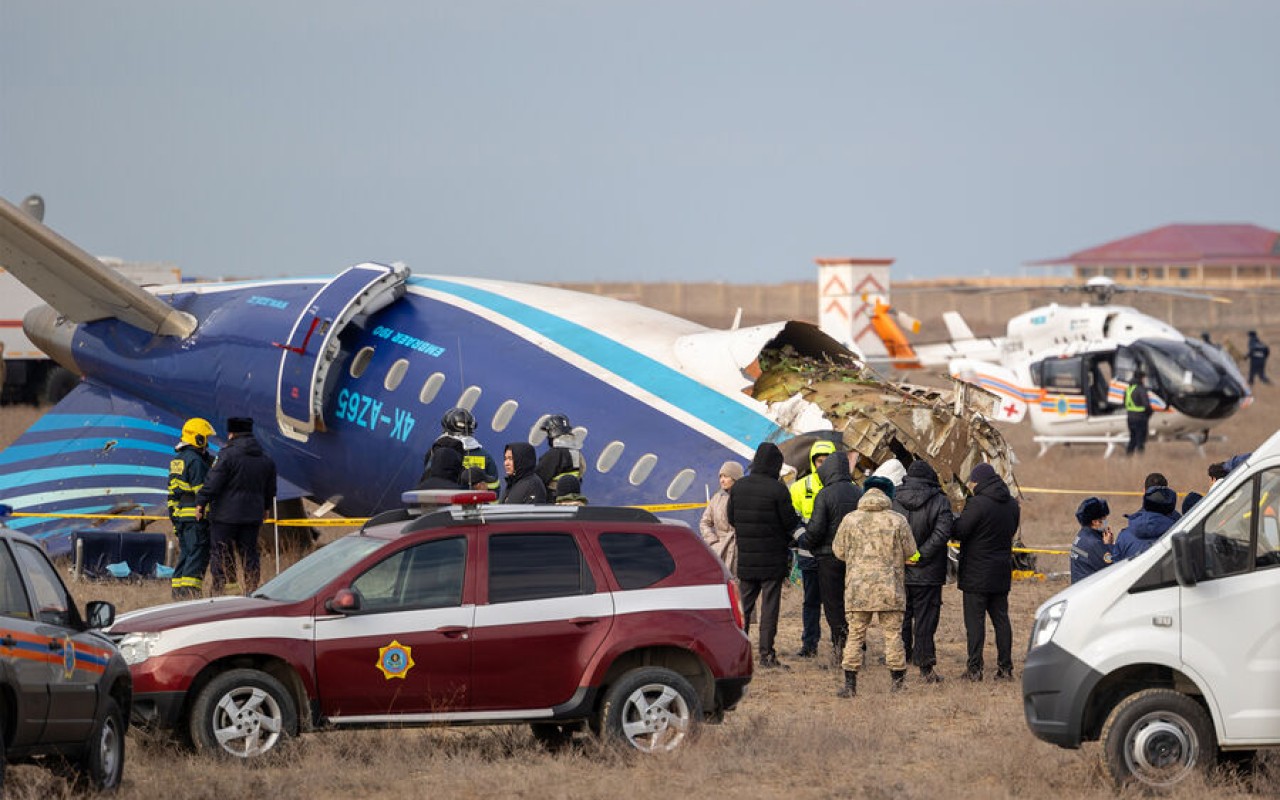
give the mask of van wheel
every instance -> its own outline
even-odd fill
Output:
[[[644,752],[666,752],[673,751],[695,736],[702,718],[702,708],[699,696],[687,679],[672,670],[658,667],[647,667],[633,670],[622,675],[607,692],[601,711],[601,726],[604,736]]]
[[[293,698],[279,680],[264,672],[252,669],[234,669],[217,675],[198,694],[192,706],[189,722],[191,739],[198,750],[211,755],[234,756],[245,759],[263,756],[297,732],[297,716]]]
[[[1101,731],[1105,764],[1117,783],[1136,781],[1154,788],[1165,788],[1173,786],[1194,772],[1204,772],[1213,762],[1217,747],[1212,723],[1205,709],[1189,696],[1170,689],[1147,689],[1128,696],[1111,711]]]
[[[70,764],[73,781],[77,784],[88,787],[99,792],[116,790],[120,785],[125,759],[125,723],[122,711],[114,698],[107,696],[104,701],[102,713],[96,721],[86,742],[85,749],[78,763]]]

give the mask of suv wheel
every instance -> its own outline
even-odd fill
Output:
[[[1203,707],[1193,699],[1177,691],[1166,689],[1147,689],[1128,696],[1112,710],[1101,731],[1104,761],[1113,778],[1119,783],[1135,780],[1158,790],[1172,786],[1196,771],[1203,771],[1214,761],[1216,742],[1212,722]]]
[[[198,750],[214,754],[250,758],[264,755],[285,739],[294,735],[297,728],[297,716],[293,699],[281,682],[267,673],[252,669],[234,669],[217,675],[198,694],[193,704],[189,722],[191,738]]]
[[[118,788],[121,781],[125,757],[125,724],[122,712],[114,698],[106,697],[102,713],[96,721],[86,743],[84,752],[79,762],[71,766],[75,782],[89,787],[96,791],[110,791]]]
[[[643,752],[668,752],[676,749],[695,735],[702,716],[701,700],[687,679],[672,670],[658,667],[646,667],[627,672],[611,686],[605,697],[601,713],[601,725],[604,735]]]

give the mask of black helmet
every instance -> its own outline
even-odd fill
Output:
[[[542,423],[541,428],[546,432],[548,439],[554,439],[560,436],[570,434],[573,432],[572,426],[567,416],[562,414],[551,414]]]
[[[455,407],[446,412],[441,421],[442,428],[445,433],[469,436],[473,434],[476,428],[476,421],[472,413],[465,408]]]

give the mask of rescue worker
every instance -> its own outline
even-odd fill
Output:
[[[500,485],[498,467],[496,461],[474,436],[477,425],[474,415],[467,408],[455,407],[446,412],[441,420],[442,433],[429,450],[424,461],[424,480],[429,472],[434,452],[441,446],[448,445],[460,451],[463,469],[474,467],[484,469],[487,478],[486,483],[489,489],[497,491]]]
[[[242,591],[247,595],[256,590],[260,579],[259,534],[262,524],[270,517],[275,498],[277,477],[275,465],[253,435],[253,419],[234,416],[227,421],[228,443],[220,452],[197,496],[197,519],[210,519],[212,592],[221,595],[230,577],[234,577],[237,560],[241,563],[243,571]]]
[[[179,555],[171,581],[171,593],[174,600],[197,598],[203,596],[203,578],[209,563],[210,547],[209,523],[197,518],[197,495],[202,488],[214,459],[208,452],[209,440],[217,434],[211,424],[203,418],[192,418],[187,420],[181,431],[179,444],[175,445],[175,458],[170,461],[167,508],[179,546]]]
[[[499,502],[503,504],[545,504],[548,500],[547,488],[535,472],[536,456],[533,446],[525,442],[515,442],[507,444],[504,452],[504,469],[506,473],[507,492]]]
[[[1247,354],[1249,366],[1248,384],[1252,387],[1256,378],[1266,385],[1271,383],[1265,372],[1267,362],[1269,355],[1269,347],[1262,342],[1255,331],[1248,331]]]
[[[1154,486],[1144,490],[1142,510],[1128,515],[1128,525],[1116,536],[1113,554],[1116,560],[1131,558],[1145,551],[1170,529],[1178,518],[1176,510],[1177,502],[1176,493],[1168,487]]]
[[[736,534],[727,517],[727,507],[729,492],[736,481],[743,477],[744,472],[740,462],[730,460],[723,463],[718,474],[720,490],[709,498],[707,506],[700,519],[700,532],[702,538],[721,560],[736,579],[737,573],[737,553]]]
[[[802,629],[801,648],[795,655],[799,658],[811,658],[815,656],[820,638],[820,619],[823,608],[816,557],[802,545],[796,550],[797,567],[800,573],[803,594],[802,607]],[[789,489],[792,503],[803,524],[812,517],[815,498],[824,486],[818,470],[821,464],[836,451],[836,445],[832,441],[818,440],[811,445],[808,459],[810,467],[809,473],[794,482]],[[828,619],[829,631],[833,637],[837,628],[832,628]]]
[[[761,602],[757,665],[763,668],[787,668],[778,658],[774,646],[779,615],[782,585],[788,574],[789,549],[801,520],[792,505],[787,487],[779,480],[784,458],[778,445],[763,441],[757,448],[746,477],[735,482],[729,492],[727,519],[735,530],[738,547],[738,573],[745,627],[749,634],[757,599]]]
[[[1081,527],[1070,549],[1070,579],[1073,584],[1111,565],[1114,561],[1114,548],[1115,536],[1107,521],[1110,512],[1109,505],[1104,499],[1091,496],[1082,501],[1074,514]]]
[[[562,475],[572,474],[578,477],[580,484],[584,477],[584,463],[581,448],[568,417],[562,414],[551,414],[542,422],[541,429],[545,432],[549,448],[536,462],[536,473],[543,482],[550,496],[554,496],[556,491],[556,481]]]
[[[557,492],[555,500],[555,505],[567,505],[584,506],[588,505],[588,498],[582,493],[580,483],[576,475],[567,474],[561,476],[557,482]]]
[[[983,462],[974,466],[968,480],[972,493],[954,525],[954,538],[960,543],[957,585],[963,595],[963,610],[968,652],[967,668],[962,678],[971,681],[983,680],[986,617],[991,619],[997,652],[996,680],[1013,680],[1012,633],[1008,612],[1008,597],[1011,587],[1014,536],[1020,524],[1020,505],[991,464]]]
[[[1129,436],[1125,455],[1131,455],[1135,452],[1143,453],[1149,430],[1149,421],[1153,411],[1147,390],[1143,383],[1145,377],[1142,367],[1137,367],[1131,380],[1126,388],[1124,398]]]
[[[936,658],[935,635],[939,623],[942,604],[942,588],[946,581],[948,554],[948,542],[953,532],[954,518],[949,500],[943,491],[934,468],[924,460],[918,458],[907,470],[901,486],[895,490],[895,500],[905,511],[920,558],[905,574],[906,601],[901,634],[907,660],[919,667],[921,678],[926,683],[938,683],[943,679],[935,672]]]
[[[415,488],[422,490],[455,490],[472,487],[462,485],[461,480],[463,469],[463,458],[456,450],[446,447],[434,449],[427,472]]]
[[[848,457],[840,454],[824,459],[818,469],[823,485],[813,503],[812,513],[806,525],[804,547],[812,552],[818,564],[818,580],[822,605],[831,635],[833,658],[837,664],[842,659],[848,632],[848,626],[844,600],[846,573],[845,563],[835,556],[832,546],[838,529],[845,516],[855,510],[863,494],[862,489],[852,482]]]
[[[483,469],[476,467],[464,469],[459,478],[459,482],[463,488],[478,491],[490,491],[487,473]]]
[[[892,481],[882,476],[872,476],[863,483],[865,491],[855,511],[846,515],[840,524],[833,545],[833,553],[846,564],[845,603],[848,631],[843,657],[844,685],[837,693],[838,697],[850,698],[856,695],[858,673],[862,664],[865,638],[869,624],[874,621],[880,625],[884,639],[885,661],[891,676],[891,691],[898,692],[905,688],[906,660],[901,633],[905,603],[905,572],[907,563],[919,559],[907,519],[891,509]]]

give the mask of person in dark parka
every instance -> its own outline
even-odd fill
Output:
[[[1115,537],[1114,556],[1116,560],[1128,559],[1140,554],[1148,549],[1171,528],[1180,516],[1176,511],[1177,501],[1176,493],[1168,487],[1154,486],[1145,490],[1141,510],[1127,516],[1129,524]]]
[[[749,468],[749,475],[735,482],[730,490],[727,511],[728,522],[735,529],[738,546],[738,574],[747,631],[749,631],[757,598],[761,600],[759,651],[759,667],[780,667],[774,646],[779,613],[782,584],[789,571],[789,548],[801,521],[793,506],[788,488],[778,480],[785,458],[776,444],[766,442],[759,445]]]
[[[967,635],[968,653],[967,671],[961,676],[968,680],[981,681],[983,676],[983,650],[985,642],[985,618],[990,617],[995,636],[997,652],[996,680],[1011,680],[1013,676],[1012,651],[1012,633],[1008,613],[1008,596],[1011,586],[1012,552],[1013,540],[1020,522],[1020,506],[1004,481],[989,463],[980,463],[972,469],[969,479],[973,493],[955,524],[954,537],[960,544],[958,567],[958,587],[963,594],[963,613]]]
[[[210,563],[212,594],[219,595],[235,572],[235,561],[239,558],[243,567],[242,589],[246,595],[256,591],[260,581],[259,534],[263,522],[270,517],[276,493],[277,476],[275,465],[253,435],[253,420],[249,418],[229,418],[227,426],[229,440],[218,456],[197,496],[197,517],[210,519]]]
[[[943,586],[946,580],[948,554],[947,543],[952,535],[954,520],[949,500],[942,490],[935,469],[923,460],[915,460],[908,469],[902,485],[897,489],[895,499],[905,511],[920,558],[915,564],[908,567],[905,574],[906,602],[902,632],[902,636],[908,661],[918,666],[923,680],[928,684],[942,681],[934,670],[936,662],[935,635],[939,623]]]
[[[441,489],[459,489],[466,488],[461,483],[461,476],[463,469],[463,456],[453,449],[449,448],[436,448],[424,476],[415,488],[424,490]]]
[[[535,448],[526,442],[514,442],[506,445],[504,453],[504,463],[507,491],[500,503],[505,504],[543,504],[548,502],[547,487],[535,472],[537,458]]]
[[[847,637],[847,623],[844,605],[845,577],[845,563],[833,555],[832,544],[839,526],[845,515],[855,510],[862,495],[862,489],[852,482],[847,454],[837,452],[824,460],[818,470],[822,486],[814,500],[811,516],[806,526],[803,546],[812,552],[817,562],[819,590],[822,605],[832,637],[834,659],[841,659]]]

